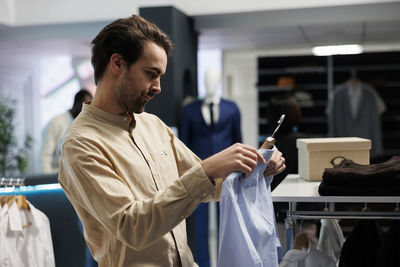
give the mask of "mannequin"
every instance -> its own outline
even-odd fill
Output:
[[[207,125],[211,126],[211,116],[209,104],[213,103],[212,107],[213,111],[213,120],[215,124],[218,122],[219,116],[219,106],[221,98],[218,92],[218,87],[221,81],[221,73],[219,69],[214,67],[209,67],[205,73],[205,82],[206,94],[203,101],[202,106],[202,114],[205,121]]]
[[[221,71],[215,67],[208,67],[204,75],[206,90],[206,94],[203,100],[196,100],[186,105],[183,110],[181,123],[180,138],[192,151],[202,159],[204,159],[224,149],[237,142],[241,142],[240,115],[239,107],[233,102],[222,98],[218,92],[218,87],[221,82]],[[211,125],[211,116],[210,103],[213,104],[212,109],[214,125]]]
[[[234,102],[221,98],[218,88],[221,82],[221,72],[219,68],[213,67],[208,67],[204,75],[206,91],[204,99],[194,101],[186,105],[183,110],[179,137],[199,158],[204,159],[228,147],[237,142],[241,142],[240,115],[239,109]],[[208,241],[209,225],[209,203],[202,203],[188,219],[187,217],[188,240],[194,255],[195,260],[200,266],[209,267],[210,261]]]

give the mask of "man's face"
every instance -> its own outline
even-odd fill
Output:
[[[135,63],[124,69],[122,75],[118,81],[116,95],[117,93],[117,100],[119,105],[123,110],[136,113],[140,113],[144,111],[144,107],[147,102],[151,100],[153,96],[161,92],[160,79],[165,73],[167,64],[167,56],[165,51],[161,46],[149,41],[145,45],[142,57],[138,59]]]

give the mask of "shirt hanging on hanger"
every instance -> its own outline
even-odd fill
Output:
[[[19,209],[15,200],[10,206],[4,205],[0,212],[0,241],[2,245],[0,249],[0,266],[18,267],[22,266],[37,267],[55,267],[55,261],[53,248],[49,221],[46,215],[35,208],[32,204],[28,202],[29,210],[25,209]]]
[[[336,264],[334,260],[323,252],[320,251],[313,246],[310,241],[307,250],[303,248],[303,250],[292,249],[287,252],[283,258],[281,263],[280,263],[279,267],[336,267]]]
[[[249,178],[243,179],[241,173],[233,173],[227,177],[223,184],[220,199],[220,213],[219,248],[218,267],[241,267],[246,266],[269,267],[277,267],[283,253],[277,233],[270,187],[272,176],[265,178],[263,174],[267,164],[259,163]],[[259,151],[268,163],[274,149],[260,149]]]

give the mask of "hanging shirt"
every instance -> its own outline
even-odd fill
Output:
[[[9,267],[18,266],[24,266],[21,261],[19,256],[15,248],[16,246],[16,238],[12,234],[12,229],[10,229],[8,207],[7,203],[2,206],[0,213],[0,266],[5,266]]]
[[[1,241],[5,248],[0,251],[0,257],[1,261],[0,266],[19,267],[55,267],[55,261],[53,248],[49,221],[46,215],[37,209],[29,202],[30,211],[22,209],[18,209],[17,205],[14,201],[7,211],[7,215],[5,220],[8,225],[3,229],[3,217],[1,230],[6,229],[2,234],[6,233],[5,238],[1,240]]]
[[[329,112],[330,116],[329,121],[329,135],[333,137],[343,137],[354,136],[366,138],[372,141],[371,155],[378,155],[382,153],[383,146],[382,145],[382,135],[380,118],[377,106],[377,102],[375,94],[368,87],[362,86],[361,94],[355,117],[352,116],[352,101],[349,97],[349,89],[345,83],[345,86],[339,86],[335,88],[333,99],[329,106]]]
[[[281,264],[280,262],[279,267],[336,267],[335,261],[330,257],[324,253],[313,247],[312,243],[310,242],[307,250],[303,249],[303,250],[292,249],[287,252],[283,258]]]
[[[337,262],[339,260],[340,254],[343,244],[345,240],[342,230],[337,219],[321,219],[321,226],[320,235],[318,243],[318,249],[323,252],[324,252],[333,259]]]
[[[218,265],[220,267],[250,267],[254,266],[261,267],[277,267],[282,255],[282,248],[277,233],[270,187],[272,176],[265,178],[263,174],[267,164],[259,163],[249,178],[243,179],[241,173],[233,173],[227,177],[223,184],[221,193],[220,204],[220,235]],[[260,149],[259,151],[268,162],[273,152],[273,149]]]

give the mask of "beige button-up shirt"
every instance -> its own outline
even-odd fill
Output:
[[[199,158],[190,151],[171,131],[162,121],[155,116],[147,113],[135,114],[136,126],[129,135],[129,117],[113,115],[89,105],[85,105],[82,111],[72,124],[64,140],[59,178],[60,183],[82,222],[86,240],[94,258],[98,261],[100,267],[129,266],[196,266],[187,243],[185,218],[191,214],[200,202],[219,197],[222,180],[217,180],[214,186],[201,167]]]

